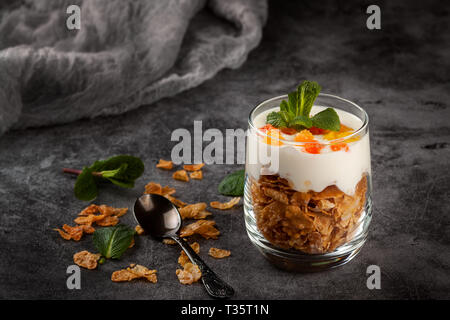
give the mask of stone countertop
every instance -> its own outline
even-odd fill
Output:
[[[382,12],[382,30],[370,31],[365,27],[365,6],[346,2],[315,3],[311,1],[282,2],[271,1],[269,18],[261,45],[251,53],[246,63],[238,70],[226,70],[199,87],[124,115],[79,121],[66,125],[9,132],[0,138],[0,298],[103,299],[208,299],[200,282],[190,286],[180,285],[175,274],[180,250],[144,237],[137,238],[136,246],[125,253],[121,260],[109,261],[97,270],[82,270],[82,290],[68,290],[66,269],[74,253],[85,249],[95,251],[89,235],[79,242],[65,242],[51,229],[70,222],[86,204],[73,197],[74,178],[60,173],[63,167],[80,168],[96,160],[119,154],[133,154],[143,158],[147,169],[133,190],[125,190],[110,186],[102,189],[96,203],[129,208],[149,180],[176,187],[178,197],[188,202],[226,200],[215,191],[223,176],[243,165],[212,165],[205,167],[203,181],[175,182],[170,173],[154,168],[158,158],[168,158],[175,143],[170,141],[172,131],[180,127],[193,131],[193,120],[203,120],[203,129],[246,128],[248,113],[259,101],[291,91],[303,78],[319,81],[324,91],[350,99],[366,109],[370,118],[374,212],[368,240],[359,255],[345,266],[321,273],[299,274],[278,270],[268,263],[250,242],[245,231],[242,205],[230,211],[212,211],[222,234],[217,241],[200,239],[201,254],[212,268],[236,289],[236,299],[403,299],[450,298],[449,202],[450,112],[450,46],[449,9],[430,1],[404,4],[380,1]],[[112,272],[134,261],[158,270],[158,284],[137,281],[128,283],[112,283],[110,277]],[[366,268],[374,264],[381,268],[381,290],[368,290]],[[223,260],[214,260],[206,254],[210,246],[230,249],[233,256]],[[134,226],[132,215],[127,214],[121,221]]]

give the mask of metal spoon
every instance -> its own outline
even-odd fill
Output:
[[[135,218],[139,224],[147,233],[156,238],[171,238],[179,244],[193,264],[197,265],[202,273],[202,281],[206,290],[211,297],[216,298],[230,298],[234,293],[234,289],[222,280],[205,264],[188,243],[179,237],[178,233],[181,227],[182,221],[181,216],[176,207],[166,198],[162,196],[154,194],[145,194],[136,200],[133,210]]]

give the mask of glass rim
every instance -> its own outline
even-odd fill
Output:
[[[349,100],[335,95],[324,93],[319,93],[319,96],[331,98],[336,99],[341,101],[352,105],[362,112],[364,118],[363,123],[360,128],[356,130],[351,134],[344,137],[338,138],[331,140],[326,143],[320,142],[301,142],[291,141],[270,136],[265,132],[254,126],[252,119],[254,112],[260,107],[271,102],[276,100],[287,99],[288,95],[286,94],[270,98],[263,101],[256,105],[250,112],[248,118],[248,123],[250,128],[255,130],[263,136],[270,137],[271,140],[277,140],[285,144],[291,145],[300,146],[307,143],[318,143],[322,145],[330,145],[334,143],[349,139],[360,134],[360,133],[366,129],[369,123],[369,118],[367,112],[361,107],[355,103]]]

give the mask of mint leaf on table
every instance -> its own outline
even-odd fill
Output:
[[[315,101],[321,90],[320,86],[317,82],[304,80],[298,87],[297,90],[288,94],[288,100],[283,100],[280,104],[280,112],[272,112],[267,115],[266,122],[277,128],[293,128],[299,131],[316,126],[314,120],[310,117],[310,113]],[[328,111],[325,115],[321,115],[316,118],[316,122],[322,127],[318,128],[335,131],[339,131],[340,125],[339,118],[336,112],[334,116]]]
[[[76,174],[78,175],[74,190],[75,195],[79,200],[89,201],[95,199],[98,194],[98,187],[101,182],[109,182],[124,188],[134,188],[134,181],[141,176],[144,171],[144,165],[141,159],[128,155],[120,155],[104,160],[96,161],[89,167],[85,167],[82,171],[71,169],[64,169],[64,172]]]
[[[98,188],[94,177],[92,174],[93,171],[89,168],[85,167],[80,174],[77,179],[74,188],[74,192],[76,197],[81,200],[85,201],[89,201],[96,198],[98,194]]]
[[[245,170],[243,169],[230,174],[223,179],[220,183],[218,187],[218,191],[222,194],[228,196],[243,196],[244,192],[245,176]]]
[[[100,229],[96,229],[93,235],[93,241],[95,246],[99,252],[102,256],[108,259],[119,259],[126,250],[131,244],[136,231],[125,225],[121,224],[111,227],[105,227]]]
[[[340,129],[340,122],[339,117],[335,110],[331,108],[327,108],[313,116],[312,119],[313,126],[321,129],[325,129],[335,131],[339,131]]]

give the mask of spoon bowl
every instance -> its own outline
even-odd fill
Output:
[[[182,224],[182,219],[180,214],[172,202],[163,196],[155,194],[145,194],[137,199],[133,208],[133,213],[136,220],[146,233],[157,239],[166,238],[171,238],[179,244],[194,265],[198,266],[202,274],[202,282],[209,295],[214,298],[230,298],[234,293],[234,289],[218,277],[203,261],[185,240],[180,238],[178,234]]]
[[[137,199],[134,206],[134,215],[137,221],[145,231],[155,238],[162,238],[175,236],[181,227],[182,221],[181,217],[178,211],[168,199],[162,196],[154,194],[146,194]]]

